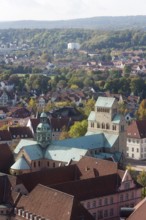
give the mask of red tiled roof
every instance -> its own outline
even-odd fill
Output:
[[[33,138],[32,132],[31,131],[29,127],[9,127],[9,130],[13,139],[18,138]]]
[[[38,184],[42,184],[46,186],[49,185],[63,182],[70,181],[74,180],[76,175],[76,166],[74,165],[70,165],[70,166],[54,168],[52,169],[48,169],[36,172],[35,172],[24,174],[18,176],[18,180],[22,183],[23,183],[25,187],[26,187],[28,191],[30,191]],[[29,178],[29,182],[28,180]]]
[[[134,121],[128,126],[127,131],[127,137],[138,138],[138,139],[145,138],[146,136],[146,120],[139,120],[141,121],[135,120],[137,121]]]
[[[82,214],[85,220],[92,220],[93,218],[81,204],[75,200],[73,196],[67,194],[41,185],[37,185],[33,191],[27,196],[22,196],[19,201],[17,205],[17,208],[22,207],[29,212],[38,216],[44,217],[45,219],[60,220],[60,219],[65,220],[79,220]]]
[[[70,118],[66,117],[67,118],[53,118],[49,119],[51,120],[51,125],[52,129],[57,130],[55,129],[59,129],[59,130],[63,128],[65,125],[67,129],[72,122],[71,123]],[[32,128],[33,128],[34,133],[36,133],[36,129],[39,123],[40,123],[40,119],[34,118],[32,119],[30,119]],[[50,125],[50,122],[48,118],[48,122]]]
[[[7,130],[0,130],[0,141],[11,141],[12,140],[11,133]]]
[[[117,187],[121,186],[120,185],[121,180],[118,174],[110,174],[112,175],[108,175],[99,177],[91,178],[83,180],[72,181],[70,182],[62,183],[55,185],[51,185],[50,187],[67,193],[73,195],[80,201],[94,198],[113,194],[117,192]],[[103,184],[104,182],[104,186]]]
[[[14,162],[13,154],[12,153],[9,146],[7,145],[9,144],[0,144],[0,172],[8,172],[10,167]]]
[[[115,163],[111,161],[98,159],[91,157],[82,157],[79,162],[76,164],[78,168],[79,169],[81,174],[80,179],[92,178],[94,177],[107,175],[112,174],[117,172],[118,166],[117,168],[117,163]],[[108,166],[108,170],[107,168]]]
[[[11,204],[13,205],[15,202],[18,195],[18,193],[13,191],[13,187],[17,186],[16,185],[16,178],[17,177],[4,174],[1,174],[0,177],[0,203]]]
[[[145,197],[142,201],[135,206],[135,211],[126,219],[129,220],[145,220],[146,218],[146,213],[145,215],[146,211],[146,199]]]

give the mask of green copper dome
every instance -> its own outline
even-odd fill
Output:
[[[45,112],[43,112],[42,114],[41,112],[40,121],[40,122],[37,127],[36,132],[36,137],[37,141],[41,146],[42,148],[46,148],[51,142],[51,128],[48,122],[48,120],[47,116]]]

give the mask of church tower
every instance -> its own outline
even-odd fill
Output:
[[[37,127],[36,132],[36,139],[39,144],[40,144],[43,149],[44,149],[51,143],[52,137],[51,132],[51,128],[49,124],[48,125],[48,120],[47,116],[45,112],[43,112],[42,114],[41,112],[40,118],[40,122]]]

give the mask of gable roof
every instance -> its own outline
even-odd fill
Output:
[[[17,186],[16,185],[17,179],[17,177],[9,175],[3,174],[5,173],[0,173],[0,190],[1,188],[0,193],[0,203],[9,204],[13,205],[15,202],[19,193],[13,191],[13,187]]]
[[[94,157],[84,156],[86,157],[82,157],[78,163],[76,163],[76,165],[78,168],[81,174],[80,179],[92,178],[95,177],[99,176],[103,176],[116,173],[118,168],[117,163],[113,163],[115,162],[100,159],[92,158]],[[108,170],[107,168],[108,166]]]
[[[28,127],[24,127],[26,126],[22,127],[9,127],[9,130],[13,139],[18,138],[33,138],[33,136],[30,128]]]
[[[18,203],[17,206],[19,208],[23,207],[24,209],[25,210],[38,216],[44,217],[45,219],[60,220],[60,219],[67,220],[72,220],[74,219],[79,220],[81,215],[83,216],[85,220],[90,220],[94,218],[82,207],[80,203],[75,200],[73,196],[67,194],[41,185],[37,185],[33,191],[27,196],[22,196],[22,197]]]
[[[132,121],[132,123],[128,126],[127,131],[127,137],[138,138],[138,139],[145,138],[146,138],[146,120],[135,120],[137,121]]]
[[[116,172],[115,174],[111,174],[109,175],[91,178],[87,179],[72,181],[55,185],[51,185],[50,187],[54,188],[61,191],[65,192],[74,196],[80,201],[86,200],[88,199],[92,199],[96,197],[100,197],[110,195],[116,193],[118,188],[120,185],[121,180],[118,174]],[[104,186],[103,188],[103,184],[104,182]]]
[[[11,148],[7,145],[9,144],[0,144],[0,172],[6,172],[6,173],[8,172],[11,165],[13,164],[14,160],[12,152],[10,149]]]
[[[0,130],[0,141],[11,141],[12,140],[11,133],[7,130]]]
[[[38,171],[35,172],[22,174],[17,176],[19,182],[24,184],[24,185],[27,189],[30,192],[37,184],[41,184],[46,186],[50,186],[48,185],[59,183],[74,180],[76,177],[77,179],[78,174],[76,170],[76,165],[72,165],[68,166],[60,167],[55,168]],[[29,178],[29,182],[28,180]]]
[[[146,203],[146,198],[145,198],[134,207],[134,212],[126,219],[129,220],[139,220],[137,219],[141,220],[145,220],[146,216],[145,217]]]

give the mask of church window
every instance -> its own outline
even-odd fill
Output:
[[[55,167],[55,162],[53,162],[53,167]]]
[[[34,162],[34,167],[36,167],[36,162]]]
[[[100,128],[100,124],[101,123],[97,122],[97,128]]]
[[[48,160],[47,165],[49,168],[49,162]]]
[[[94,127],[94,122],[91,122],[91,127]]]
[[[105,129],[105,123],[102,123],[102,129]]]
[[[113,125],[112,128],[114,130],[116,130],[116,125]]]
[[[107,122],[106,127],[106,129],[110,129],[110,126]]]
[[[40,168],[40,161],[38,161],[38,165]]]

